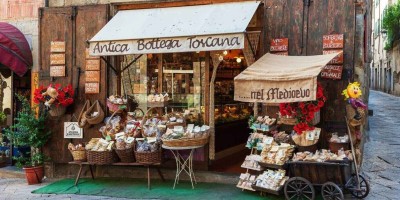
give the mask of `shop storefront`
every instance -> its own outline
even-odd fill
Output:
[[[15,94],[19,94],[28,97],[30,96],[30,75],[29,71],[33,64],[32,59],[32,53],[30,45],[22,32],[12,25],[7,23],[1,22],[0,25],[0,128],[2,129],[7,128],[13,124],[13,119],[22,106],[18,103],[13,101]],[[0,167],[12,164],[11,156],[17,156],[23,154],[29,153],[31,147],[17,146],[13,146],[12,142],[2,136],[3,130],[0,133]]]

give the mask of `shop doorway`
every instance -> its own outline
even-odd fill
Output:
[[[25,155],[29,153],[31,147],[22,147],[14,146],[8,138],[4,137],[3,133],[5,129],[9,128],[14,122],[14,117],[16,117],[22,106],[19,101],[16,100],[16,94],[22,95],[29,99],[31,91],[30,87],[31,83],[30,70],[22,77],[15,75],[11,70],[4,66],[0,66],[0,115],[4,116],[4,120],[2,116],[1,118],[0,125],[1,129],[0,138],[0,167],[8,166],[9,165],[13,165],[12,157],[14,156]]]

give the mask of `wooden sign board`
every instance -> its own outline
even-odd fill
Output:
[[[86,71],[85,74],[85,78],[86,82],[100,82],[100,71]]]
[[[100,70],[100,59],[89,59],[91,60],[86,60],[86,70]]]
[[[65,63],[65,54],[61,53],[62,54],[50,54],[50,65],[64,65]]]
[[[283,51],[285,52],[270,52],[273,54],[277,55],[288,56],[288,51]]]
[[[50,66],[50,76],[53,77],[65,77],[65,65],[60,65],[62,66]]]
[[[334,53],[341,52],[340,54],[331,60],[328,64],[343,64],[343,51],[338,49],[339,50],[323,50],[323,55],[330,54]]]
[[[95,56],[90,56],[89,53],[89,48],[86,48],[85,53],[86,57],[85,55],[86,59],[99,59],[99,57]]]
[[[340,80],[342,76],[343,66],[341,65],[327,65],[322,69],[321,73],[321,77],[323,78],[332,79]]]
[[[50,45],[50,52],[65,52],[65,42],[61,41],[52,41]]]
[[[99,92],[99,83],[85,83],[85,93],[88,94],[98,94]]]
[[[271,40],[270,51],[271,52],[288,51],[288,38],[276,38]]]
[[[78,126],[78,122],[64,122],[64,138],[73,138],[82,139],[83,137],[83,129]]]
[[[344,35],[342,34],[333,34],[331,35],[323,35],[323,49],[343,49],[344,45]]]

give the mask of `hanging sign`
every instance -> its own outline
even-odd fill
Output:
[[[100,70],[100,59],[87,59],[86,62],[86,70]]]
[[[338,79],[336,80],[341,79],[342,75],[343,67],[342,65],[327,65],[322,69],[321,74],[321,78]]]
[[[335,50],[323,50],[323,55],[335,53],[340,52],[342,52],[342,53],[341,53],[330,61],[328,64],[343,64],[343,55],[343,50],[339,49]]]
[[[330,35],[323,35],[323,49],[340,49],[344,47],[344,35],[342,34],[332,34]]]
[[[98,94],[99,92],[99,84],[98,82],[96,83],[85,83],[85,93],[88,94]]]
[[[65,52],[65,42],[61,41],[52,41],[50,45],[50,52],[57,52],[62,53],[60,52]]]
[[[272,39],[271,42],[270,48],[270,52],[275,52],[288,51],[288,38],[275,38],[277,39]]]
[[[50,76],[53,77],[65,77],[65,65],[60,65],[62,66],[50,66]]]
[[[100,82],[100,71],[86,71],[85,74],[85,78],[86,82]]]
[[[89,54],[92,56],[97,56],[137,54],[154,53],[166,53],[208,51],[222,50],[239,49],[243,49],[244,45],[244,33],[235,33],[237,34],[217,35],[193,36],[170,38],[158,38],[140,39],[116,41],[102,41],[98,42],[96,41],[90,42],[90,50]]]
[[[50,54],[50,65],[64,65],[65,63],[65,54],[61,53],[62,54]]]
[[[83,129],[78,126],[78,122],[64,122],[64,138],[73,138],[82,139],[83,137]]]

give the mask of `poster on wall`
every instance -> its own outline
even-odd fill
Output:
[[[83,129],[78,126],[78,122],[64,122],[64,138],[71,138],[82,139],[83,137]]]

